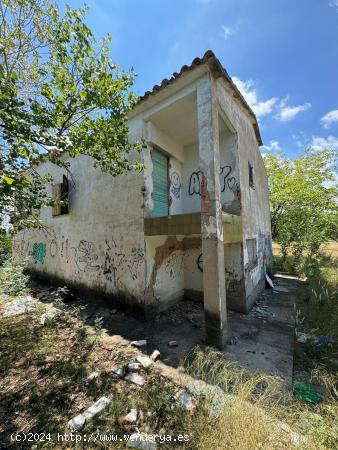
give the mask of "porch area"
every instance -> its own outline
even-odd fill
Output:
[[[205,75],[177,93],[150,107],[143,115],[146,132],[147,149],[145,183],[144,229],[147,258],[146,288],[145,304],[157,304],[160,310],[181,298],[202,298],[204,302],[206,337],[207,342],[220,348],[225,345],[227,333],[226,302],[226,289],[245,297],[242,255],[243,229],[241,215],[241,204],[237,134],[235,129],[216,100],[216,86],[213,79]],[[233,304],[238,303],[236,298]]]

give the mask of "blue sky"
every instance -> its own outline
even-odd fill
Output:
[[[111,57],[123,69],[133,67],[137,74],[134,88],[138,94],[142,94],[178,70],[197,56],[202,56],[207,49],[212,49],[234,80],[257,115],[265,148],[276,150],[280,148],[291,157],[295,157],[307,146],[312,145],[318,148],[328,147],[338,150],[338,0],[129,0],[87,0],[86,4],[90,7],[87,21],[98,38],[108,33],[112,34]],[[74,7],[82,6],[84,1],[71,0],[66,3]],[[66,4],[60,0],[60,5]]]

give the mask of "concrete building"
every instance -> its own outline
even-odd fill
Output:
[[[185,298],[204,299],[206,326],[206,342],[222,348],[226,339],[226,307],[247,313],[264,285],[266,271],[272,260],[270,220],[269,213],[267,176],[258,146],[262,144],[256,117],[214,54],[209,50],[202,59],[198,58],[142,97],[129,116],[129,140],[144,139],[145,145],[142,154],[145,170],[141,173],[129,172],[114,178],[94,168],[88,155],[69,159],[65,153],[62,157],[70,161],[69,174],[49,163],[42,163],[37,169],[41,174],[50,173],[54,176],[53,196],[66,191],[69,201],[68,208],[47,208],[40,213],[45,227],[38,230],[26,230],[19,233],[14,240],[14,253],[18,258],[28,257],[31,268],[45,276],[71,286],[104,293],[112,299],[132,309],[140,308],[147,314],[157,313],[177,301]]]

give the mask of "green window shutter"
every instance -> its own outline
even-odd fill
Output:
[[[154,148],[152,152],[153,172],[153,196],[154,206],[152,215],[155,217],[168,216],[169,208],[169,196],[168,173],[168,158],[162,153],[155,149]]]

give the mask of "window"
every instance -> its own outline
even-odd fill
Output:
[[[247,249],[248,255],[248,261],[249,267],[250,269],[256,266],[257,264],[257,240],[255,239],[247,239],[246,242]]]
[[[57,216],[61,215],[68,214],[69,210],[68,206],[69,196],[69,185],[68,178],[63,174],[63,181],[64,182],[52,185],[52,199],[56,202],[52,209],[52,215]]]
[[[253,165],[249,162],[248,161],[249,177],[249,186],[253,188],[254,187],[253,170]]]

